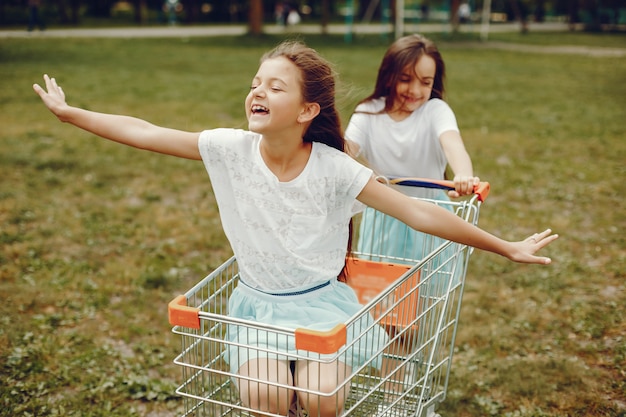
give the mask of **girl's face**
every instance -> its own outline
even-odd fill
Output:
[[[406,117],[429,100],[433,87],[436,70],[436,64],[434,59],[428,55],[423,55],[414,66],[408,65],[402,72],[395,87],[395,91],[396,95],[391,115],[401,118]]]
[[[291,61],[283,57],[267,59],[261,64],[252,82],[250,91],[245,100],[246,114],[249,125],[249,130],[263,134],[288,133],[290,129],[298,128],[298,118],[304,106],[301,91],[301,76],[300,71]]]

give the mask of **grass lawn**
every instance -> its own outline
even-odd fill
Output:
[[[262,53],[273,46],[279,37],[241,38],[141,39],[0,39],[0,247],[0,416],[174,416],[181,404],[174,392],[180,372],[171,362],[180,347],[167,322],[167,303],[224,261],[231,253],[223,235],[211,187],[202,164],[139,151],[108,143],[55,120],[30,88],[45,72],[59,79],[71,104],[101,111],[135,115],[159,124],[191,130],[219,127],[246,127],[242,104]],[[467,40],[435,35],[448,67],[448,100],[455,111],[478,176],[492,184],[492,192],[481,212],[480,226],[511,240],[551,226],[562,237],[544,252],[554,260],[549,267],[516,265],[490,253],[475,252],[470,262],[447,399],[438,410],[444,416],[626,416],[626,240],[626,205],[621,192],[626,174],[626,58],[596,58],[574,55],[546,55],[467,47]],[[356,102],[370,92],[387,42],[379,37],[364,37],[347,46],[341,37],[312,36],[303,38],[337,66],[341,81],[338,103],[345,124]],[[571,44],[567,34],[532,34],[528,42],[547,45]],[[599,46],[598,35],[579,35],[574,43]],[[606,46],[624,45],[624,35],[603,35]],[[490,39],[508,41],[513,35],[494,34]]]

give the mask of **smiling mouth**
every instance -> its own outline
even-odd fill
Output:
[[[269,109],[263,106],[259,105],[253,105],[251,108],[251,114],[256,115],[264,115],[269,114]]]

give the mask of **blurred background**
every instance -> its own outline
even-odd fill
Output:
[[[626,2],[622,0],[290,0],[144,0],[123,1],[113,0],[3,0],[0,4],[0,27],[11,28],[28,26],[32,31],[41,21],[46,27],[67,26],[192,24],[248,24],[252,33],[261,33],[263,25],[299,23],[319,24],[322,28],[331,23],[355,23],[388,22],[392,24],[426,22],[450,22],[456,30],[460,25],[475,23],[487,20],[491,23],[519,22],[521,31],[526,31],[528,22],[566,22],[573,25],[580,24],[585,31],[615,31],[626,23]],[[290,10],[298,12],[297,21],[286,22]]]

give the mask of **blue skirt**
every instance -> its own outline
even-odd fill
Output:
[[[414,264],[425,257],[436,248],[447,241],[443,239],[414,230],[404,223],[371,208],[367,207],[363,212],[357,244],[357,250],[366,254],[380,255],[367,258],[376,261],[387,261],[404,264]],[[443,192],[433,194],[436,200],[449,201],[449,197]]]
[[[370,314],[364,314],[354,323],[347,327],[348,348],[340,354],[320,354],[295,349],[295,336],[281,334],[271,330],[265,330],[263,325],[271,325],[283,327],[292,330],[303,328],[319,331],[328,331],[358,314],[363,309],[353,289],[346,284],[334,279],[321,288],[301,288],[293,290],[287,294],[275,295],[258,291],[240,282],[229,299],[229,316],[260,323],[259,328],[229,324],[227,335],[229,343],[226,353],[226,358],[232,373],[236,373],[243,364],[252,359],[261,357],[278,360],[296,360],[298,355],[317,360],[337,360],[353,368],[362,365],[368,361],[372,361],[372,366],[380,368],[383,348],[388,343],[388,336],[382,327],[374,324]]]
[[[361,221],[357,243],[357,250],[362,253],[361,257],[374,261],[413,265],[422,260],[443,244],[449,243],[450,241],[414,230],[404,223],[371,208],[367,207],[364,211]],[[428,268],[423,271],[422,280],[426,280],[422,287],[424,291],[433,296],[441,296],[451,288],[457,286],[461,282],[463,275],[464,256],[460,256],[462,245],[453,242],[429,262]],[[435,193],[433,199],[441,201],[450,201],[446,193]],[[450,204],[441,206],[451,211],[453,210]]]

